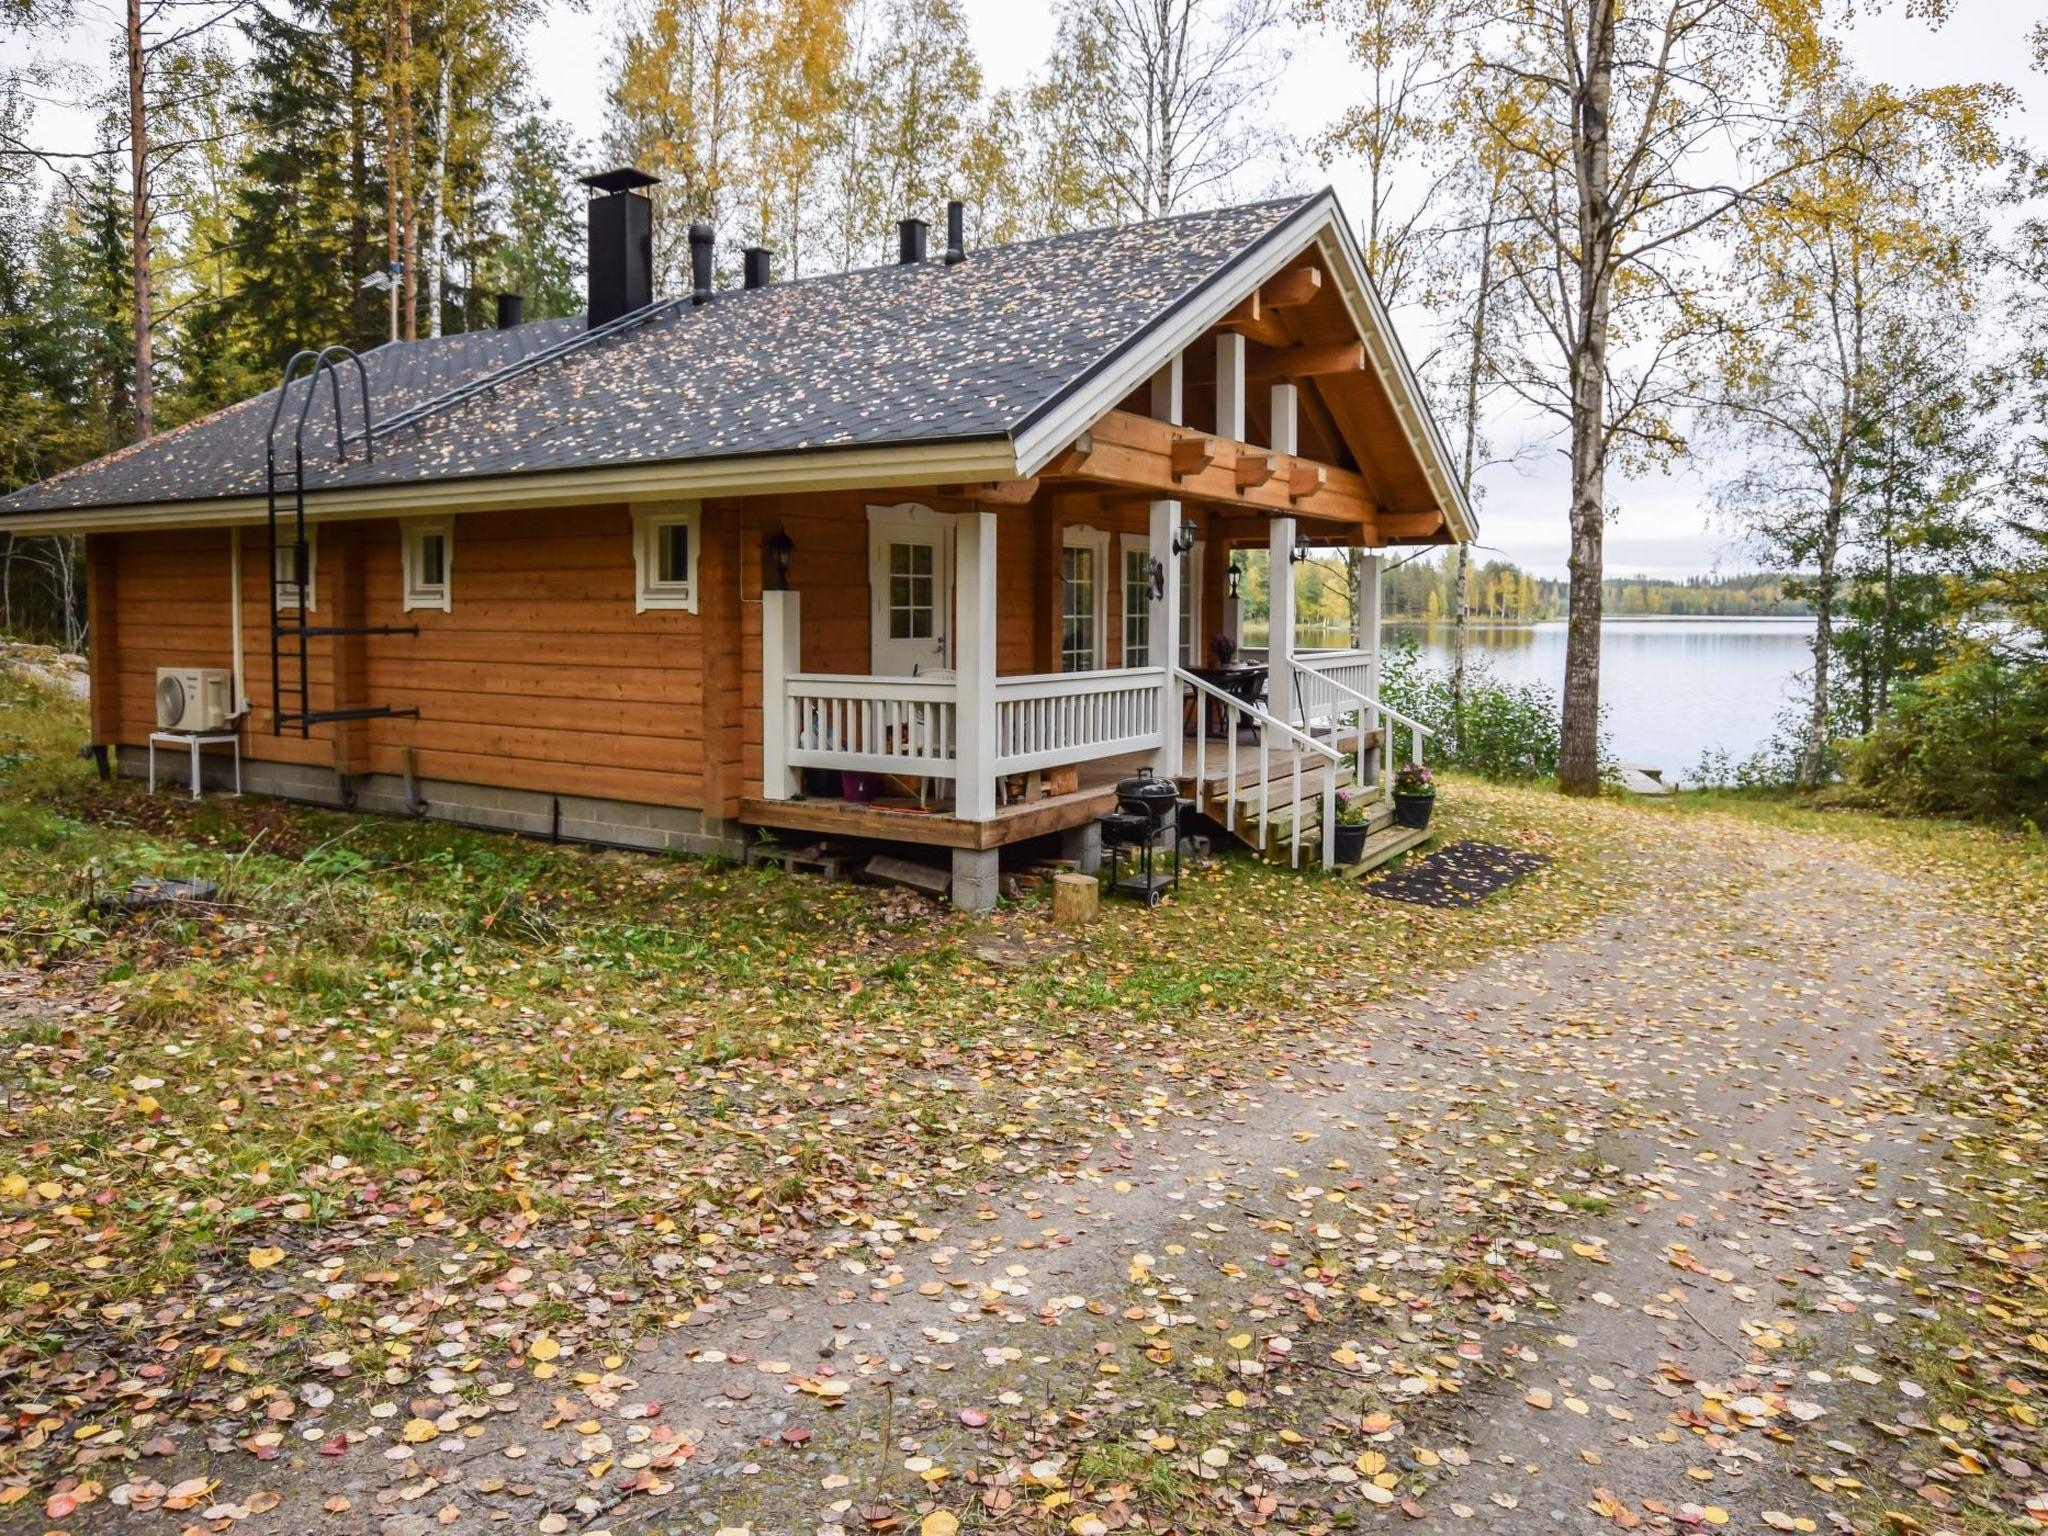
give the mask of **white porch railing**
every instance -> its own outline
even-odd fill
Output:
[[[961,711],[959,679],[798,673],[781,680],[763,679],[782,728],[779,735],[783,769],[819,768],[943,779],[955,778],[960,750]],[[995,682],[995,748],[989,758],[996,777],[1159,748],[1163,668],[1134,668],[999,678]]]
[[[957,750],[958,708],[957,683],[950,679],[799,674],[784,679],[783,698],[787,766],[795,768],[820,768],[941,778],[952,778]]]
[[[1150,667],[998,678],[996,682],[996,737],[994,764],[997,775],[1021,773],[1159,747],[1163,668]]]

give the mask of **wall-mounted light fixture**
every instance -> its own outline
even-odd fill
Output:
[[[1241,565],[1233,561],[1229,566],[1227,571],[1228,593],[1231,598],[1237,598],[1240,593],[1240,589],[1243,576],[1243,569]]]
[[[1148,576],[1150,596],[1153,601],[1163,600],[1166,589],[1166,569],[1163,563],[1155,559],[1148,562]]]
[[[1198,540],[1199,530],[1192,522],[1182,523],[1176,531],[1171,543],[1172,552],[1177,556],[1185,556],[1194,549]]]
[[[1309,559],[1313,553],[1312,549],[1304,535],[1298,533],[1296,540],[1290,551],[1290,563],[1299,564]]]
[[[766,548],[772,563],[775,583],[774,590],[788,591],[790,570],[794,552],[794,543],[786,532],[779,529],[767,542]]]

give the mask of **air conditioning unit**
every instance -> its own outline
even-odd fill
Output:
[[[158,730],[194,734],[224,730],[234,704],[230,670],[221,668],[158,668],[156,691]]]

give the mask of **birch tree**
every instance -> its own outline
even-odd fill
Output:
[[[1738,240],[1716,407],[1725,434],[1747,463],[1720,488],[1724,506],[1787,568],[1811,571],[1815,627],[1810,695],[1798,758],[1798,781],[1811,788],[1828,773],[1834,652],[1841,570],[1861,511],[1882,522],[1882,506],[1858,508],[1854,494],[1866,444],[1920,409],[1891,363],[1917,334],[1929,345],[1958,346],[1987,232],[1974,203],[1975,178],[1998,163],[1992,99],[1976,91],[1948,90],[1901,98],[1878,88],[1830,84],[1817,90],[1784,132],[1786,155],[1805,164],[1771,201],[1746,207],[1735,224]],[[1818,151],[1853,134],[1861,141],[1857,155],[1825,156]]]
[[[1502,176],[1501,278],[1515,292],[1515,364],[1506,382],[1557,420],[1568,456],[1571,591],[1559,780],[1569,793],[1594,793],[1598,788],[1599,648],[1608,467],[1619,454],[1640,462],[1666,461],[1684,448],[1672,416],[1685,397],[1682,366],[1697,359],[1708,330],[1692,297],[1701,279],[1699,237],[1789,173],[1778,134],[1794,94],[1836,67],[1817,0],[1674,0],[1641,9],[1601,0],[1446,0],[1433,14],[1461,55],[1470,91],[1517,109],[1481,117],[1479,151],[1497,162]]]
[[[1044,86],[1077,106],[1075,146],[1113,196],[1120,218],[1152,218],[1222,200],[1242,173],[1277,140],[1266,124],[1268,93],[1286,59],[1277,39],[1285,14],[1281,0],[1062,0],[1054,57]]]

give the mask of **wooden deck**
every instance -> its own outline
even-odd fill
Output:
[[[1078,764],[1078,786],[1074,791],[1000,808],[987,822],[964,821],[945,812],[898,804],[883,805],[829,797],[778,800],[750,797],[741,801],[741,821],[780,830],[951,848],[991,849],[1080,826],[1115,808],[1114,784],[1151,763],[1149,750]],[[1180,781],[1181,792],[1206,811],[1226,798],[1229,771],[1227,746],[1212,738],[1208,740],[1199,795],[1193,777],[1193,737],[1184,746],[1186,774]],[[1259,747],[1247,738],[1237,746],[1237,777],[1241,793],[1257,793]],[[1293,789],[1292,759],[1284,749],[1271,750],[1274,800]],[[1320,795],[1324,768],[1303,764],[1303,795]]]

